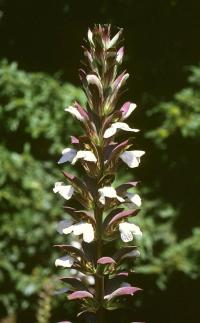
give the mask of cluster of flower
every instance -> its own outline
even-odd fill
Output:
[[[145,151],[135,150],[130,150],[132,138],[116,143],[115,138],[119,131],[135,133],[140,130],[130,127],[125,121],[136,108],[136,104],[129,102],[124,103],[122,107],[117,110],[118,99],[129,75],[124,71],[118,77],[117,72],[122,62],[124,54],[124,48],[119,46],[122,36],[121,28],[115,36],[111,38],[110,25],[99,25],[94,27],[93,32],[89,29],[88,34],[87,47],[83,47],[86,60],[86,71],[80,69],[80,76],[88,102],[87,110],[76,102],[65,110],[71,114],[80,121],[85,133],[84,135],[77,137],[71,136],[71,142],[74,148],[66,148],[62,151],[62,155],[57,164],[70,163],[74,165],[79,162],[85,173],[83,180],[66,172],[63,173],[68,183],[60,182],[55,183],[54,193],[58,193],[66,200],[74,199],[77,203],[77,209],[66,205],[65,209],[72,219],[65,219],[60,222],[57,229],[60,234],[72,234],[76,236],[82,236],[82,244],[78,246],[70,245],[56,245],[64,251],[65,255],[55,261],[55,265],[71,269],[71,277],[65,277],[61,279],[72,286],[71,291],[68,295],[68,299],[81,299],[83,311],[98,313],[102,308],[111,309],[117,307],[116,298],[123,295],[132,295],[141,289],[122,283],[129,273],[122,271],[124,261],[133,257],[137,257],[140,253],[135,246],[126,246],[110,257],[104,255],[104,245],[120,236],[123,242],[127,243],[133,240],[135,236],[143,236],[140,228],[132,222],[128,222],[127,218],[135,216],[138,212],[141,205],[141,197],[133,191],[139,182],[134,181],[123,184],[117,187],[113,187],[117,168],[122,161],[131,168],[138,167]],[[89,288],[82,280],[88,275]],[[111,287],[114,280],[115,288]],[[73,291],[78,287],[79,291]]]

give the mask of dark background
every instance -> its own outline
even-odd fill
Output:
[[[174,100],[174,94],[187,87],[189,72],[188,66],[198,66],[200,59],[200,2],[196,0],[111,0],[107,1],[45,0],[0,0],[0,59],[6,58],[9,62],[17,61],[19,69],[28,72],[41,72],[53,76],[60,71],[61,83],[66,82],[79,86],[78,71],[82,54],[81,48],[82,40],[86,35],[88,26],[92,27],[94,23],[108,23],[124,28],[125,45],[126,53],[125,64],[130,75],[129,88],[129,94],[142,109],[136,116],[137,123],[144,132],[148,133],[164,123],[167,118],[167,113],[154,118],[147,113],[161,103]],[[165,148],[156,146],[156,132],[153,136],[153,144],[147,135],[139,139],[139,143],[148,151],[144,167],[138,174],[147,187],[151,190],[150,194],[144,191],[144,197],[151,200],[158,197],[171,205],[174,209],[174,214],[178,214],[176,220],[171,223],[177,238],[174,244],[178,244],[191,237],[193,228],[199,226],[199,176],[198,171],[199,161],[199,124],[193,135],[183,135],[180,129],[175,129],[165,143]],[[144,293],[140,300],[142,305],[136,306],[135,320],[144,320],[148,323],[197,323],[199,319],[199,277],[187,274],[187,270],[173,269],[166,274],[167,282],[164,289],[154,285],[158,274],[150,270],[145,273],[139,273],[136,279],[138,285],[144,288]],[[20,310],[19,323],[25,322],[33,316],[33,312]],[[124,315],[131,320],[131,314],[124,312],[121,319],[118,313],[112,315],[116,322],[123,322]],[[154,253],[159,259],[162,242],[158,246],[155,242]],[[193,248],[195,243],[199,244],[199,240],[192,240],[189,248]],[[195,113],[200,114],[199,105],[195,102]],[[149,261],[144,260],[143,265],[152,263],[149,255]],[[147,205],[146,212],[148,217],[151,210]],[[59,309],[53,314],[57,320]],[[166,209],[158,204],[153,211],[159,208]],[[194,84],[196,91],[198,96],[199,88]],[[155,221],[158,225],[162,224],[162,220]],[[197,269],[199,264],[194,256]],[[161,262],[167,261],[167,255]],[[7,313],[2,309],[3,316]],[[16,141],[21,137],[15,136]],[[164,242],[167,246],[167,237]],[[57,151],[53,156],[57,156]]]
[[[88,27],[96,23],[111,23],[124,28],[125,41],[127,57],[127,68],[133,77],[132,86],[136,97],[140,98],[143,93],[147,92],[157,97],[167,97],[183,86],[186,78],[183,67],[198,63],[200,54],[199,43],[199,30],[200,26],[199,15],[200,4],[198,0],[190,0],[175,1],[159,0],[149,1],[143,0],[133,1],[129,0],[107,1],[60,1],[47,0],[39,1],[22,0],[16,1],[2,1],[1,36],[1,57],[6,57],[10,60],[16,60],[21,68],[31,71],[45,71],[51,74],[61,69],[65,79],[79,85],[78,75],[74,72],[78,69],[81,56],[80,45]]]

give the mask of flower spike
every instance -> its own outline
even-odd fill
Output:
[[[83,46],[84,56],[84,69],[79,70],[80,79],[87,99],[87,105],[83,107],[77,102],[64,109],[79,121],[84,132],[81,136],[71,135],[71,147],[64,148],[58,164],[62,167],[74,168],[81,165],[82,175],[72,175],[67,171],[62,171],[68,186],[63,182],[57,182],[53,189],[54,193],[59,193],[69,203],[64,208],[68,217],[59,222],[57,228],[58,233],[62,235],[63,239],[67,236],[71,239],[71,244],[54,245],[64,252],[63,256],[55,260],[55,266],[69,270],[70,277],[62,277],[61,281],[71,286],[63,289],[69,301],[79,301],[81,305],[81,311],[77,316],[94,315],[96,323],[105,323],[105,310],[121,307],[125,297],[133,296],[142,289],[130,285],[126,282],[129,271],[130,265],[135,263],[132,261],[141,255],[136,245],[129,245],[130,242],[142,237],[142,232],[139,226],[131,222],[133,217],[137,216],[142,203],[140,195],[136,191],[137,181],[132,181],[116,186],[115,181],[118,167],[125,164],[132,169],[138,167],[145,152],[141,150],[131,150],[133,139],[128,135],[137,133],[139,129],[131,127],[125,122],[136,108],[136,104],[128,101],[119,108],[118,100],[122,94],[129,75],[126,70],[119,72],[124,58],[124,48],[122,42],[122,28],[113,33],[110,25],[95,25],[93,29],[88,29],[87,37]],[[109,245],[111,240],[120,239],[122,247],[117,251],[113,251]],[[118,133],[122,129],[125,139],[118,141]],[[69,204],[73,203],[73,207]]]

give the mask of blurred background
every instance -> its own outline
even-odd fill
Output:
[[[62,219],[62,201],[51,192],[54,182],[63,179],[56,163],[62,149],[69,144],[69,136],[80,131],[78,124],[63,110],[76,99],[84,104],[85,98],[81,89],[77,71],[80,65],[82,39],[86,36],[87,28],[95,23],[111,23],[124,29],[126,56],[124,65],[130,74],[127,98],[137,103],[138,108],[129,122],[142,130],[137,137],[137,148],[146,150],[146,154],[140,167],[132,172],[134,177],[141,180],[140,193],[143,199],[143,208],[137,220],[145,234],[141,242],[141,257],[135,268],[134,284],[144,289],[143,293],[131,302],[134,312],[113,313],[116,323],[126,323],[132,320],[150,323],[198,323],[200,315],[199,302],[200,279],[200,196],[200,64],[200,4],[198,0],[103,0],[99,1],[55,0],[0,0],[0,179],[0,323],[54,323],[65,319],[82,322],[75,318],[76,305],[66,302],[66,296],[51,296],[57,274],[54,264],[57,255],[52,245],[60,241],[56,229],[56,222]],[[129,170],[124,166],[121,175],[124,180],[128,175]]]

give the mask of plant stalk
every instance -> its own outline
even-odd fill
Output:
[[[95,282],[96,298],[99,304],[99,308],[96,314],[97,319],[97,323],[104,323],[104,310],[103,306],[104,296],[104,276],[101,274],[97,272],[95,278]],[[102,257],[103,248],[102,233],[102,217],[103,213],[101,209],[97,207],[96,206],[95,213],[96,222],[97,238],[97,245],[96,249],[97,259],[98,259]]]

